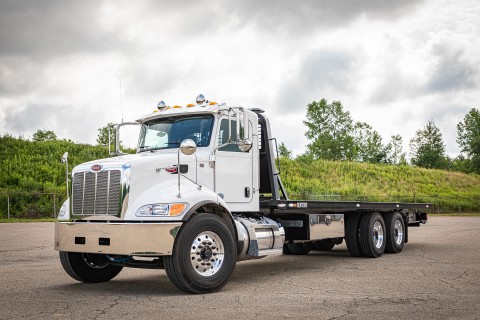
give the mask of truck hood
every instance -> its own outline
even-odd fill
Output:
[[[139,169],[143,173],[150,172],[150,173],[158,171],[167,167],[175,166],[177,163],[177,150],[162,150],[162,152],[144,152],[136,154],[123,155],[111,158],[98,159],[80,164],[75,167],[72,172],[109,170],[116,169],[130,169],[134,170]],[[181,159],[182,164],[187,162],[190,163],[196,161],[196,157],[187,157],[183,156]]]

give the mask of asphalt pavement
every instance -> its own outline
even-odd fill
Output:
[[[305,256],[270,256],[263,259],[239,262],[229,282],[220,292],[203,295],[184,294],[171,284],[163,270],[125,269],[111,282],[96,284],[83,284],[72,279],[62,269],[57,252],[53,250],[54,223],[28,223],[0,224],[0,319],[251,319],[480,319],[480,217],[431,217],[426,225],[410,229],[409,242],[400,254],[385,254],[378,259],[350,257],[344,244],[337,246],[330,252],[313,252]]]

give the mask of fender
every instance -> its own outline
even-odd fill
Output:
[[[213,212],[209,213],[219,215],[219,216],[226,221],[228,221],[227,226],[230,230],[235,239],[237,239],[237,231],[235,226],[235,222],[232,214],[228,208],[225,202],[220,198],[217,199],[221,201],[205,200],[201,201],[192,206],[183,217],[181,221],[186,222],[197,212],[197,210],[203,207],[210,208]]]

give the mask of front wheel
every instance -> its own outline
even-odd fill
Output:
[[[65,252],[59,252],[61,263],[65,271],[75,280],[87,283],[96,283],[109,281],[115,277],[124,267],[111,265],[109,260],[104,254],[100,254]]]
[[[236,262],[236,246],[233,236],[221,218],[212,214],[197,214],[186,223],[177,236],[175,242],[172,255],[164,257],[164,264],[167,275],[174,285],[181,290],[192,293],[207,293],[216,291],[222,288],[227,282],[234,269]]]

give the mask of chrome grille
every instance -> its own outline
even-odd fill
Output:
[[[96,215],[104,214],[115,215],[119,213],[120,209],[121,179],[121,172],[118,170],[112,170],[110,171],[104,171],[96,173],[87,171],[75,173],[73,178],[72,197],[72,209],[74,215]]]

